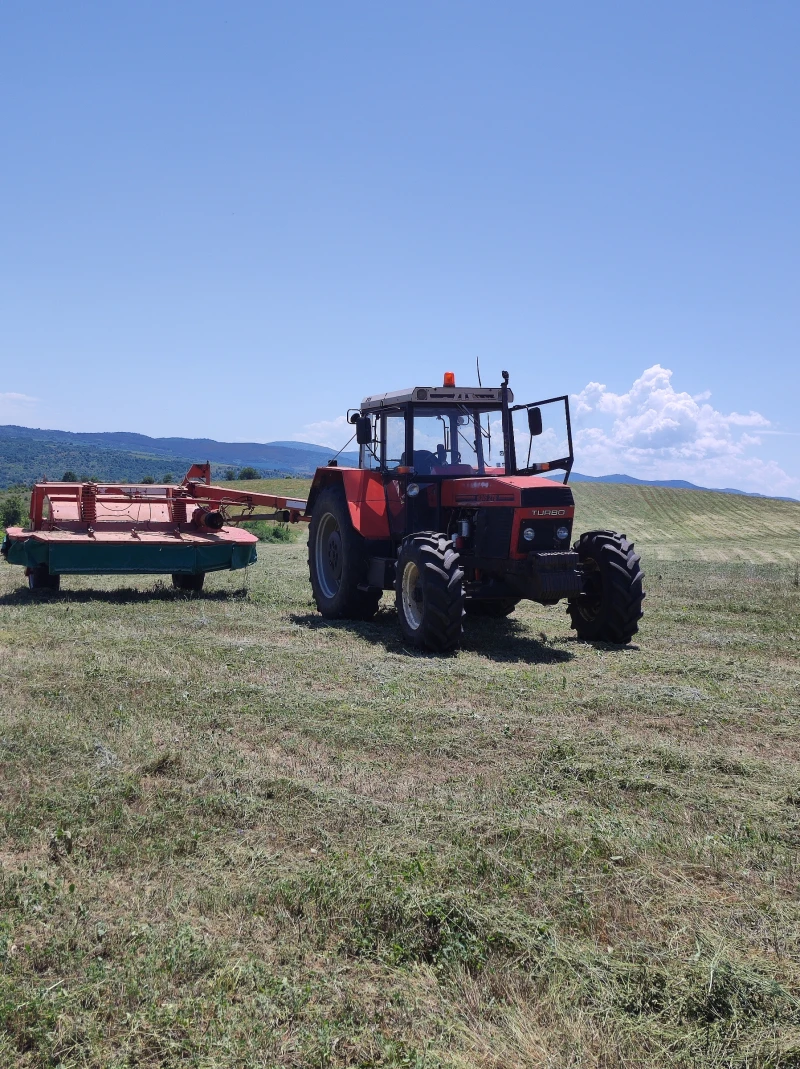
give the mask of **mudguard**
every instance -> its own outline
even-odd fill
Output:
[[[305,516],[309,517],[312,513],[315,500],[323,489],[338,485],[342,487],[355,530],[367,539],[386,539],[390,537],[386,496],[382,474],[365,469],[326,467],[316,470],[306,507]]]

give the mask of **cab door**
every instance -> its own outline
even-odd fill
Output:
[[[408,418],[408,405],[402,408],[384,413],[381,418],[382,426],[382,441],[381,464],[383,471],[390,536],[395,541],[401,540],[407,534],[407,509],[406,488],[410,478],[410,428]]]

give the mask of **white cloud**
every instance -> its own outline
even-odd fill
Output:
[[[13,424],[21,420],[26,420],[30,418],[33,408],[37,404],[39,399],[25,394],[11,391],[7,392],[0,391],[0,424]]]
[[[769,421],[758,412],[723,414],[708,403],[710,393],[695,395],[676,391],[672,384],[672,371],[657,364],[645,370],[626,393],[616,394],[594,381],[572,398],[575,436],[576,470],[596,475],[624,473],[641,478],[664,479],[684,479],[703,485],[738,488],[769,493],[798,493],[800,481],[791,477],[774,462],[755,455],[753,451],[762,443],[758,432],[770,434]]]
[[[355,432],[355,428],[348,424],[346,416],[342,415],[333,420],[322,421],[305,425],[301,431],[292,435],[292,440],[310,443],[337,449],[341,448]]]

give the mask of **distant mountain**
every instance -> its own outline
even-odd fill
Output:
[[[40,479],[60,479],[66,470],[72,470],[81,478],[93,477],[102,480],[137,481],[147,475],[159,480],[168,472],[178,481],[193,462],[211,461],[214,478],[223,478],[228,468],[253,467],[264,477],[285,475],[308,476],[335,456],[336,449],[300,441],[248,442],[221,442],[206,438],[155,438],[132,432],[72,432],[7,425],[0,427],[0,489],[17,483],[29,484]],[[572,472],[572,482],[605,482],[699,490],[708,489],[682,480],[644,480],[622,474],[595,477]],[[351,450],[337,454],[340,466],[358,466],[358,452]],[[745,495],[749,492],[727,488],[717,492]]]
[[[309,475],[335,455],[336,450],[304,442],[238,443],[220,442],[205,438],[155,438],[132,432],[70,432],[52,429],[39,429],[16,426],[0,426],[0,487],[21,483],[28,484],[43,478],[60,479],[66,470],[73,470],[79,477],[136,481],[147,475],[159,479],[168,471],[178,480],[193,462],[211,461],[215,478],[222,478],[228,468],[254,467],[262,476]],[[342,465],[358,465],[358,452],[344,452],[338,458]]]
[[[161,482],[168,473],[175,482],[180,480],[192,462],[187,458],[154,455],[115,449],[102,449],[89,445],[80,445],[68,440],[62,441],[39,440],[4,436],[0,430],[0,489],[14,485],[29,485],[43,479],[60,480],[66,471],[71,471],[81,480],[94,479],[107,481],[136,482],[147,476]]]
[[[648,485],[660,487],[694,490],[701,490],[746,496],[767,497],[773,497],[778,500],[793,501],[797,499],[787,497],[781,497],[777,495],[767,495],[730,488],[709,488],[700,486],[684,480],[643,480],[623,474],[616,474],[604,476],[587,476],[573,471],[570,476],[570,482],[596,482],[637,485]]]

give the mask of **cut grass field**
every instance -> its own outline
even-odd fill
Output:
[[[302,543],[260,546],[257,567],[208,577],[204,596],[179,595],[155,579],[67,578],[61,595],[28,596],[20,569],[0,566],[0,1065],[25,1067],[286,1066],[545,1067],[795,1067],[800,1065],[800,763],[799,759],[800,505],[687,491],[579,484],[577,528],[620,526],[641,547],[646,575],[646,614],[635,644],[623,650],[575,642],[562,607],[521,606],[508,621],[467,619],[464,648],[453,657],[426,656],[404,648],[389,595],[375,622],[327,624],[312,610]]]

